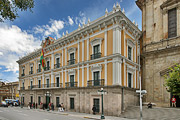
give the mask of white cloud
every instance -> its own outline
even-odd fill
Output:
[[[138,9],[137,5],[134,3],[132,7],[131,5],[131,9],[128,9],[127,13],[126,11],[126,16],[129,18],[132,14],[133,16],[133,12],[134,14]]]
[[[18,64],[16,62],[19,58],[19,56],[22,56],[26,54],[27,53],[31,52],[40,47],[40,41],[35,39],[32,34],[28,34],[27,32],[22,30],[17,26],[14,25],[10,26],[6,24],[0,27],[0,43],[1,41],[0,47],[4,57],[1,57],[0,61],[0,65],[5,66],[6,70],[4,71],[11,71],[15,72],[18,71]]]
[[[3,52],[0,52],[0,56],[3,56]]]
[[[77,17],[75,17],[75,23],[78,24],[80,23],[81,24],[85,23],[87,19],[85,13],[80,11],[79,14],[79,16]]]
[[[74,24],[73,18],[72,18],[69,16],[68,15],[69,24],[72,25]]]
[[[3,68],[1,67],[0,67],[1,70]]]
[[[51,25],[46,24],[46,25],[39,26],[39,25],[33,28],[33,32],[36,34],[42,34],[42,38],[48,37],[50,35],[55,35],[58,39],[60,37],[59,30],[63,29],[64,27],[65,22],[60,20],[56,20],[50,19],[49,24]]]

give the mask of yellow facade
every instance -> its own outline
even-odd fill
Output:
[[[41,80],[41,84],[49,84],[49,85],[58,83],[56,80],[59,76],[59,82],[63,88],[67,87],[68,82],[73,82],[69,80],[72,79],[78,84],[74,87],[88,87],[91,82],[89,81],[95,81],[96,73],[97,72],[98,77],[97,79],[102,81],[99,85],[103,86],[107,86],[118,85],[135,88],[138,88],[138,54],[138,39],[129,28],[123,26],[117,21],[114,23],[101,24],[101,28],[97,27],[99,29],[90,29],[89,31],[85,31],[80,34],[72,36],[72,34],[64,36],[58,40],[50,39],[50,38],[42,42],[43,46],[46,63],[46,65],[49,60],[49,70],[43,70],[42,67],[40,72],[38,72],[38,66],[40,58],[40,54],[33,58],[23,58],[18,61],[19,65],[19,71],[20,87],[24,87],[28,90],[28,86],[32,86],[30,81],[33,81],[33,86],[39,86],[38,80]],[[140,34],[140,32],[136,26],[132,28],[136,33]],[[59,67],[56,66],[56,58],[59,58]],[[30,74],[30,66],[33,66],[33,72],[34,73]],[[69,56],[73,55],[70,53],[74,53],[74,57],[75,61]],[[24,76],[22,76],[23,72],[22,72],[25,68]],[[74,74],[74,79],[70,77]],[[50,41],[50,45],[46,44]],[[131,81],[131,85],[127,84]],[[109,21],[113,23],[113,20]],[[129,76],[133,76],[130,79]],[[40,49],[37,53],[41,51]],[[49,80],[49,83],[46,81]]]

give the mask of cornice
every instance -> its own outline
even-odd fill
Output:
[[[116,10],[118,11],[108,13],[105,15],[99,18],[94,21],[90,22],[87,23],[89,24],[83,25],[85,27],[81,27],[74,31],[61,38],[57,39],[53,44],[51,44],[44,48],[44,52],[46,53],[47,52],[55,49],[59,47],[63,47],[67,45],[66,44],[71,42],[72,41],[76,41],[80,39],[80,38],[84,39],[84,36],[87,36],[87,39],[90,33],[94,33],[95,30],[100,30],[103,28],[107,28],[108,25],[114,24],[118,24],[121,26],[125,26],[126,29],[131,32],[133,36],[137,39],[139,39],[142,33],[135,24],[132,23],[121,10]],[[38,50],[24,57],[19,59],[17,62],[17,63],[21,64],[29,60],[37,57],[40,56],[41,52],[41,49],[38,49]]]

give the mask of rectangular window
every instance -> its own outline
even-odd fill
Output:
[[[59,77],[56,77],[56,87],[60,87]]]
[[[33,81],[29,82],[32,84],[30,86],[32,90],[33,86]]]
[[[130,87],[131,89],[132,85],[131,87],[132,79],[132,74],[130,73],[128,73],[128,87]]]
[[[41,69],[41,64],[37,65],[39,66],[39,69]]]
[[[168,13],[168,38],[175,37],[177,36],[177,12],[176,8],[169,10]]]
[[[31,96],[31,105],[33,102],[33,96]]]
[[[49,79],[46,80],[47,84],[47,88],[49,88]]]
[[[97,72],[93,72],[94,78],[94,86],[99,86],[100,85],[99,78],[100,77],[99,74],[100,76],[99,71],[95,71]]]
[[[24,103],[24,95],[22,98],[22,102]]]
[[[70,87],[74,87],[74,75],[70,75]]]
[[[91,59],[96,59],[101,57],[100,49],[100,45],[96,45],[94,46],[93,47],[93,55],[91,55]]]
[[[41,96],[38,96],[38,105],[40,105],[41,101]]]
[[[31,67],[31,71],[33,71],[33,67]]]
[[[70,109],[74,109],[74,98],[70,98]]]
[[[59,98],[60,97],[56,97],[56,107],[58,107],[59,103],[60,103]]]
[[[100,99],[96,98],[94,99],[93,100],[93,104],[96,108],[96,112],[99,113],[100,109],[99,105],[100,107],[99,100]]]
[[[24,83],[23,81],[22,86],[24,89]]]
[[[95,49],[94,50],[94,54],[100,53],[100,45],[96,45],[92,47]]]
[[[38,88],[41,88],[41,80],[38,80]]]
[[[23,70],[23,75],[24,73],[24,68]]]
[[[56,58],[56,64],[55,68],[59,68],[60,66],[60,59],[58,58]]]
[[[129,45],[128,47],[128,59],[131,60],[132,56],[132,49]]]
[[[75,64],[74,53],[71,53],[70,55],[70,59],[69,63],[70,65]]]
[[[49,70],[50,69],[49,62],[48,60],[47,62],[47,70]]]

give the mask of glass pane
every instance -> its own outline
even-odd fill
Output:
[[[56,80],[57,86],[55,87],[59,87],[59,77],[57,77]]]
[[[56,58],[56,64],[59,64],[59,58]]]

